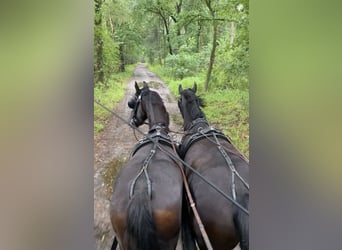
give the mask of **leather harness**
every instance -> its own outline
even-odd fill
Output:
[[[144,161],[142,166],[141,166],[140,170],[133,180],[130,186],[130,190],[129,195],[130,199],[133,197],[135,185],[139,177],[144,173],[146,179],[147,185],[147,189],[150,200],[152,197],[152,184],[147,171],[149,165],[151,160],[156,152],[157,144],[160,143],[172,147],[172,143],[170,138],[168,134],[162,133],[162,130],[166,131],[165,126],[161,124],[155,124],[149,131],[147,136],[146,136],[136,144],[131,154],[132,158],[136,152],[141,148],[146,145],[150,143],[154,144],[151,150],[150,149],[150,153]]]
[[[206,125],[206,127],[205,128],[199,127],[196,132],[187,137],[183,137],[186,138],[183,140],[179,149],[179,153],[181,158],[184,159],[185,155],[193,143],[206,138],[209,137],[213,137],[215,136],[223,139],[229,142],[230,144],[230,141],[227,136],[226,136],[220,131],[210,126],[209,125],[207,121],[203,118],[198,118],[192,122],[189,129],[187,130],[189,131],[195,126],[200,123],[202,123]]]
[[[203,139],[208,139],[213,136],[214,140],[213,143],[216,144],[218,149],[225,160],[228,166],[231,171],[231,189],[234,201],[236,198],[236,194],[235,175],[240,179],[245,186],[249,189],[249,186],[243,179],[236,170],[232,161],[226,151],[219,142],[218,138],[220,138],[230,143],[231,143],[227,136],[226,136],[220,131],[210,126],[207,121],[203,118],[198,118],[191,122],[189,129],[186,131],[191,131],[194,127],[201,123],[205,125],[204,128],[199,126],[194,134],[190,133],[189,132],[190,136],[185,136],[185,140],[184,138],[179,149],[179,155],[183,160],[185,156],[190,147],[195,143]]]

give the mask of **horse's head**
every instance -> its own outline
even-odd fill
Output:
[[[136,81],[135,84],[136,94],[132,97],[128,103],[128,107],[132,109],[131,120],[130,122],[132,126],[138,127],[142,125],[145,121],[147,118],[147,114],[142,104],[142,96],[146,95],[149,91],[149,87],[145,81],[143,83],[143,87],[140,89]]]
[[[204,107],[204,103],[202,99],[196,95],[197,87],[197,85],[195,81],[194,84],[193,88],[190,88],[183,90],[182,85],[179,85],[179,93],[180,97],[178,101],[178,106],[184,120],[184,128],[185,128],[187,124],[191,123],[194,120],[198,118],[205,118],[205,116],[200,107]]]

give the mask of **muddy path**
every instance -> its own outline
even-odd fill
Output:
[[[94,222],[95,250],[106,250],[111,248],[112,241],[114,234],[110,224],[109,213],[109,199],[112,192],[112,183],[123,164],[127,162],[130,152],[136,142],[132,129],[122,121],[111,115],[108,123],[105,128],[94,140]],[[180,131],[182,119],[178,109],[176,99],[171,93],[167,87],[157,75],[147,69],[144,64],[140,64],[135,68],[133,76],[127,83],[124,98],[115,108],[113,111],[128,121],[131,111],[127,105],[128,101],[135,93],[134,84],[135,81],[140,82],[145,81],[149,83],[150,88],[157,91],[160,95],[170,116],[170,129],[174,131]],[[140,128],[146,133],[148,129],[146,124]],[[137,133],[139,140],[143,136]],[[180,140],[179,136],[173,139]],[[177,249],[181,249],[179,246]]]

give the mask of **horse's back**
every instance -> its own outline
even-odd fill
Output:
[[[188,176],[189,182],[196,204],[199,213],[214,249],[233,249],[239,241],[239,233],[236,226],[236,218],[239,211],[237,207],[230,201],[224,197],[195,174],[188,171]],[[203,140],[191,146],[185,157],[185,161],[201,173],[204,178],[212,183],[232,198],[232,173],[226,161],[214,144],[207,140]],[[248,182],[248,174],[249,168],[246,162],[234,152],[229,155],[235,167],[244,179]],[[235,175],[237,199],[245,199],[249,192]],[[199,229],[198,225],[194,222],[195,232],[201,248],[205,249]],[[226,142],[223,140],[222,145],[227,148]],[[228,147],[228,152],[231,150]]]

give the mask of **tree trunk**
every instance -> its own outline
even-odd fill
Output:
[[[104,80],[104,76],[103,63],[104,59],[103,54],[103,50],[102,29],[102,15],[101,10],[102,4],[102,0],[96,0],[95,3],[95,15],[96,13],[95,20],[95,24],[97,31],[95,34],[96,35],[95,39],[96,45],[96,62],[94,71],[95,75],[95,81],[102,82],[103,84]]]
[[[207,74],[206,78],[205,87],[205,91],[208,91],[209,87],[209,84],[213,67],[215,59],[215,55],[217,44],[217,29],[218,25],[217,20],[213,20],[213,36],[212,47],[211,52],[209,65]]]
[[[178,2],[180,3],[176,3],[176,9],[177,19],[180,14],[182,9],[183,0],[182,0],[180,1]],[[177,22],[175,18],[174,20],[177,26],[177,36],[180,37],[181,35],[181,28]],[[180,46],[180,42],[178,38],[177,40],[178,44],[178,49]]]
[[[96,68],[97,78],[98,81],[104,83],[104,78],[103,61],[104,61],[103,56],[103,42],[101,36],[97,37],[97,64]]]
[[[200,19],[198,22],[198,27],[196,41],[196,49],[197,53],[199,52],[200,48],[201,41],[200,43],[201,33],[202,25]]]
[[[119,71],[121,72],[125,72],[125,67],[124,52],[124,45],[125,44],[121,43],[119,45],[119,52],[120,64]]]
[[[170,39],[169,29],[167,21],[165,17],[163,16],[161,16],[162,19],[164,24],[166,35],[168,44],[169,54],[172,55],[173,55],[173,52]]]

